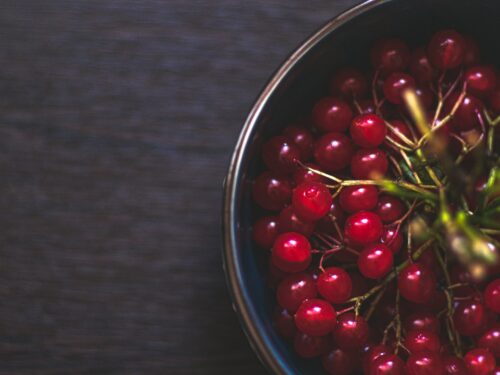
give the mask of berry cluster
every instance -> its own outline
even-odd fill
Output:
[[[480,62],[479,49],[475,41],[452,30],[438,31],[426,46],[411,50],[405,42],[397,38],[380,40],[371,49],[370,58],[373,68],[368,80],[364,73],[354,68],[345,68],[336,72],[329,83],[330,95],[319,100],[312,109],[310,117],[290,125],[263,144],[262,157],[266,169],[254,179],[252,194],[255,202],[265,213],[253,224],[253,239],[260,248],[269,250],[269,287],[275,290],[277,301],[274,322],[279,335],[290,340],[296,353],[303,358],[320,358],[326,372],[335,375],[363,374],[368,375],[445,375],[458,374],[487,375],[500,374],[496,361],[500,359],[500,286],[498,254],[500,195],[497,125],[500,121],[500,76],[493,67]]]

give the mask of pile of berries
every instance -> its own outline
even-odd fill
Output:
[[[335,375],[449,375],[453,374],[500,375],[500,285],[498,256],[499,222],[498,156],[496,149],[500,107],[500,77],[495,68],[480,61],[479,48],[474,40],[453,30],[436,32],[427,45],[411,50],[405,42],[396,38],[380,40],[372,46],[370,55],[373,71],[367,74],[350,67],[336,71],[329,83],[329,95],[315,104],[309,117],[290,125],[263,144],[262,157],[265,168],[253,181],[252,196],[262,214],[253,224],[253,238],[259,249],[268,255],[268,285],[275,291],[277,302],[274,318],[276,331],[290,342],[298,356],[309,359],[319,358],[326,372]],[[423,113],[427,129],[423,128],[418,113]]]

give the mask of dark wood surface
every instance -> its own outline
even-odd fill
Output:
[[[322,23],[357,1],[293,1],[83,0],[1,0],[0,11],[0,374],[260,374],[265,372],[248,345],[231,308],[221,267],[220,209],[222,180],[237,136],[250,105],[267,78],[291,50]]]

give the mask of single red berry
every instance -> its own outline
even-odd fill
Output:
[[[288,206],[283,209],[280,214],[278,220],[278,227],[279,233],[292,232],[296,232],[302,234],[307,237],[311,236],[314,231],[315,227],[315,223],[310,221],[304,220],[296,214],[292,206]]]
[[[401,271],[398,277],[398,285],[401,295],[408,300],[415,303],[426,303],[433,297],[436,286],[436,280],[432,271],[421,263],[411,263]]]
[[[378,358],[383,355],[391,354],[392,350],[388,347],[385,345],[382,344],[371,347],[366,353],[363,357],[363,370],[365,374],[370,374],[370,367],[373,362]]]
[[[496,364],[495,358],[493,356],[487,349],[481,348],[471,350],[465,355],[464,360],[470,375],[490,375],[494,371]]]
[[[255,180],[253,185],[252,194],[254,200],[258,205],[267,210],[276,211],[281,209],[291,201],[292,191],[291,181],[286,177],[267,171],[259,175]]]
[[[360,254],[357,262],[360,273],[365,277],[371,279],[378,279],[388,274],[392,267],[393,263],[393,253],[385,244],[373,244],[367,246]]]
[[[357,357],[355,352],[348,351],[338,348],[336,348],[331,350],[326,354],[322,357],[322,364],[327,373],[333,375],[351,375],[356,368],[356,361]]]
[[[354,178],[359,179],[375,179],[384,176],[388,169],[388,160],[385,152],[379,149],[361,149],[356,152],[352,158],[351,167],[351,172]]]
[[[305,182],[296,187],[293,192],[292,201],[292,205],[294,210],[297,215],[305,220],[313,221],[318,220],[327,214],[332,203],[332,196],[328,188],[324,184],[315,182]]]
[[[500,366],[498,366],[498,368],[497,366],[491,374],[492,375],[500,375]]]
[[[343,303],[350,298],[352,290],[352,283],[351,278],[348,273],[341,268],[337,267],[327,267],[324,272],[319,275],[317,282],[317,288],[320,295],[328,301],[335,304]]]
[[[354,151],[352,143],[348,137],[341,133],[332,132],[324,135],[316,141],[314,148],[314,157],[316,161],[321,167],[327,171],[331,171],[333,172],[341,170],[350,164]]]
[[[410,70],[411,74],[418,82],[427,84],[433,81],[436,77],[436,72],[434,68],[430,63],[426,52],[424,48],[421,47],[414,50],[411,57],[410,66]]]
[[[296,162],[301,160],[301,153],[300,148],[287,137],[283,136],[276,136],[271,138],[264,144],[262,154],[265,165],[272,171],[279,173],[291,173],[297,166]]]
[[[468,372],[464,361],[460,358],[453,356],[448,356],[444,357],[443,362],[445,369],[445,375],[468,375]]]
[[[295,322],[298,329],[302,332],[312,336],[322,336],[332,332],[336,324],[336,312],[331,304],[321,299],[309,299],[302,302],[295,315]]]
[[[355,213],[348,217],[345,224],[344,231],[345,237],[351,241],[358,244],[369,244],[379,240],[383,230],[382,222],[376,214],[366,211],[362,211]]]
[[[336,222],[341,227],[345,221],[345,214],[341,208],[338,200],[334,200],[331,205],[328,214],[317,222],[317,228],[322,231],[331,233],[335,233],[336,229],[334,223]]]
[[[292,142],[299,148],[301,156],[299,160],[306,161],[312,158],[314,138],[311,132],[306,128],[301,126],[295,125],[291,125],[284,129],[283,134]]]
[[[407,375],[444,375],[445,371],[444,364],[439,354],[434,352],[426,351],[420,351],[422,352],[412,353],[407,361],[406,366]]]
[[[375,69],[379,69],[384,73],[388,73],[405,70],[410,61],[410,50],[405,42],[396,38],[390,38],[388,39],[380,40],[374,44],[371,50],[371,62]]]
[[[309,265],[311,261],[311,246],[307,238],[299,233],[291,232],[288,233],[280,234],[276,239],[273,246],[271,259],[274,265],[282,271],[293,273],[305,270]]]
[[[277,306],[273,314],[273,323],[279,335],[285,338],[293,338],[297,332],[296,327],[294,321],[294,317],[285,309],[278,307]]]
[[[304,182],[319,182],[324,183],[326,179],[322,176],[306,168],[297,168],[293,175],[293,179],[296,185],[299,185]],[[311,163],[306,163],[305,165],[316,170],[320,170],[321,169],[318,165]]]
[[[404,343],[405,347],[412,353],[423,351],[429,351],[437,353],[440,351],[441,347],[439,336],[435,333],[430,331],[424,330],[412,330],[407,333]]]
[[[403,238],[399,230],[397,233],[395,229],[388,227],[386,227],[383,232],[380,240],[383,244],[387,245],[392,252],[393,254],[397,254],[401,249],[403,244]]]
[[[430,61],[437,69],[445,70],[455,68],[461,65],[464,59],[466,46],[466,43],[461,34],[453,30],[443,30],[434,34],[428,46],[427,51]]]
[[[440,326],[439,321],[434,313],[428,312],[423,311],[421,312],[416,312],[408,316],[405,321],[404,326],[407,331],[422,330],[429,331],[437,334],[440,330]]]
[[[496,313],[500,315],[500,278],[499,278],[489,283],[485,290],[484,296],[485,302],[487,307]]]
[[[294,350],[300,357],[309,359],[310,358],[318,357],[324,354],[329,350],[331,343],[331,335],[319,336],[311,336],[301,332],[297,332],[294,339]]]
[[[396,355],[392,354],[386,354],[378,357],[369,365],[369,375],[406,375],[405,370],[405,365],[402,359]]]
[[[375,186],[371,185],[360,185],[356,186],[349,186],[344,188],[339,195],[339,202],[342,208],[347,212],[351,213],[363,210],[369,210],[373,209],[377,205],[378,197],[378,190]]]
[[[480,50],[478,45],[476,41],[472,38],[468,36],[463,36],[463,37],[465,44],[465,52],[463,61],[464,65],[468,67],[470,66],[477,65],[480,61]]]
[[[359,147],[370,148],[379,146],[384,140],[387,133],[387,128],[383,119],[374,114],[363,114],[354,118],[350,127],[350,134],[353,140]]]
[[[386,98],[390,103],[397,105],[403,103],[403,98],[402,96],[405,90],[415,87],[415,81],[413,77],[407,74],[399,72],[390,74],[385,80],[383,87],[383,91]]]
[[[500,359],[500,323],[497,323],[491,327],[485,332],[480,337],[477,342],[478,346],[484,348],[489,349],[494,356],[498,359]]]
[[[349,126],[353,116],[352,111],[348,103],[341,99],[330,97],[326,97],[317,102],[313,108],[312,115],[314,123],[319,130],[326,133],[334,131],[337,132],[344,132]]]
[[[346,68],[338,71],[332,78],[330,82],[330,92],[335,95],[340,95],[346,98],[361,98],[365,95],[368,90],[368,86],[366,78],[359,70],[351,68]]]
[[[482,303],[474,299],[466,300],[459,303],[454,312],[453,318],[456,330],[461,334],[465,336],[472,336],[480,334],[483,329],[486,318],[486,314],[485,309]]]
[[[307,273],[300,273],[294,274],[288,276],[279,283],[277,290],[277,300],[280,306],[292,313],[296,311],[304,300],[316,297],[317,295],[317,290],[315,281],[311,275]]]
[[[468,68],[464,75],[464,80],[467,84],[467,91],[476,96],[480,98],[484,98],[493,92],[497,85],[497,75],[495,69],[491,66],[485,65],[481,65]]]
[[[376,108],[374,103],[372,99],[364,99],[357,101],[357,105],[358,104],[355,108],[358,114],[373,114],[376,112]]]
[[[405,212],[406,208],[403,202],[399,198],[386,194],[384,194],[379,197],[378,203],[376,207],[375,212],[381,219],[385,223],[391,223],[401,218]]]
[[[456,112],[455,115],[451,121],[451,126],[458,131],[466,131],[480,126],[479,116],[482,116],[484,106],[482,101],[467,93],[463,99]],[[452,108],[459,99],[461,93],[457,92],[453,92],[445,102],[444,108],[447,113],[451,112]]]
[[[390,122],[393,128],[403,135],[407,138],[411,140],[413,139],[413,136],[408,125],[403,121],[399,120],[392,120]],[[394,139],[399,140],[400,138],[398,134],[394,131],[391,130],[392,135]]]
[[[435,98],[436,98],[433,92],[430,88],[424,86],[418,87],[419,86],[415,87],[415,93],[420,101],[424,108],[425,109],[431,111],[434,106],[435,102]]]
[[[259,219],[254,223],[253,228],[253,238],[257,245],[263,248],[267,248],[268,249],[272,247],[273,243],[279,232],[278,227],[278,218],[275,216],[264,216]]]
[[[334,341],[339,348],[346,350],[353,350],[362,348],[368,341],[369,335],[369,328],[367,323],[361,315],[356,316],[353,312],[349,312],[341,315],[338,319],[333,335]]]

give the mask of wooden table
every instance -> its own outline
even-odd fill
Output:
[[[158,0],[3,0],[0,4],[0,241],[0,374],[260,374],[265,372],[248,346],[230,305],[221,266],[220,206],[222,181],[232,149],[246,114],[263,84],[288,53],[326,20],[357,1],[295,0],[218,1]]]

